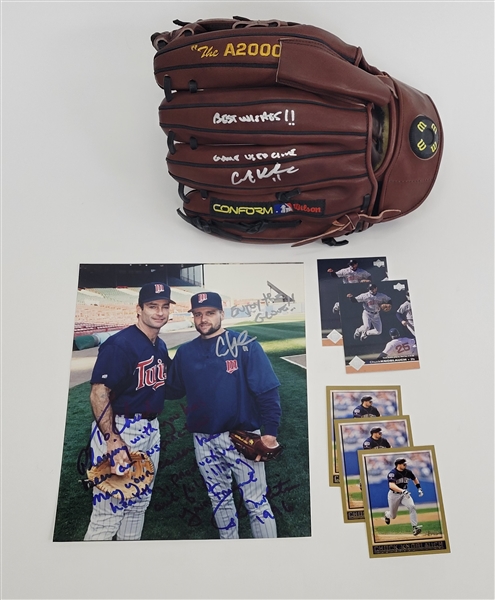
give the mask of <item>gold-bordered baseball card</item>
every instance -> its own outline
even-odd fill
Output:
[[[377,449],[394,448],[396,449],[413,445],[412,435],[409,416],[404,416],[364,419],[344,419],[335,421],[335,431],[336,443],[339,465],[341,469],[340,483],[343,513],[345,523],[363,522],[365,520],[363,498],[363,486],[360,476],[358,453],[361,449],[365,452]]]
[[[402,415],[402,403],[400,386],[329,386],[326,389],[327,403],[328,448],[329,460],[329,486],[338,487],[340,483],[340,475],[335,440],[335,433],[334,424],[336,419],[363,418],[372,418]]]
[[[412,446],[407,448],[370,451],[359,450],[358,455],[363,494],[364,509],[370,558],[411,555],[449,553],[450,547],[434,446]]]
[[[417,369],[420,365],[409,287],[406,279],[354,284],[350,290],[349,286],[339,286],[339,299],[345,356],[345,365],[346,373],[361,373],[392,370]]]
[[[322,346],[342,346],[342,328],[340,315],[339,286],[344,285],[345,289],[349,289],[349,284],[362,283],[369,283],[373,281],[382,281],[388,278],[387,269],[387,259],[383,257],[367,257],[363,258],[322,259],[317,261],[320,309]]]

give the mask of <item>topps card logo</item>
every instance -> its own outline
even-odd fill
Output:
[[[275,217],[284,216],[288,214],[305,214],[309,216],[320,217],[324,216],[325,212],[325,200],[318,200],[302,202],[268,203],[256,205],[257,204],[247,204],[236,202],[223,201],[216,199],[212,199],[210,203],[210,214],[215,215],[220,215],[226,217]]]

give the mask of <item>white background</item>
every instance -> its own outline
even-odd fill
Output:
[[[3,598],[493,598],[493,285],[493,3],[353,2],[3,2],[3,357]],[[305,262],[309,377],[309,418],[313,536],[302,539],[112,543],[52,543],[64,430],[73,321],[79,263],[200,262],[243,262],[300,261]],[[445,151],[438,179],[428,200],[410,216],[350,237],[350,245],[333,249],[318,242],[296,249],[286,245],[242,245],[205,235],[178,218],[176,184],[165,172],[166,139],[158,126],[157,108],[163,96],[153,77],[151,33],[173,29],[172,19],[191,20],[238,15],[256,19],[276,18],[321,26],[362,49],[368,62],[432,96],[441,115],[445,131]],[[410,414],[415,444],[435,444],[452,552],[442,555],[369,559],[364,524],[343,524],[339,490],[328,487],[325,385],[402,385],[404,413]],[[422,363],[419,371],[345,375],[341,349],[320,347],[316,267],[317,258],[386,255],[391,277],[409,279]]]

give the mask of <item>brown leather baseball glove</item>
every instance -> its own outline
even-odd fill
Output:
[[[139,451],[134,451],[129,453],[132,462],[122,475],[112,474],[111,469],[110,459],[106,458],[96,465],[90,468],[87,472],[87,479],[82,482],[85,488],[89,489],[95,487],[118,500],[126,500],[138,497],[144,493],[149,493],[149,487],[153,481],[154,473],[154,466],[150,458],[145,452]]]
[[[177,210],[183,219],[204,232],[241,242],[305,244],[316,239],[333,246],[348,243],[334,238],[365,230],[375,223],[395,219],[416,209],[430,193],[438,172],[443,146],[441,120],[430,97],[366,63],[361,48],[349,45],[331,33],[313,26],[276,20],[259,22],[236,16],[232,19],[211,19],[188,23],[173,21],[179,29],[153,34],[155,80],[166,95],[159,109],[159,124],[167,136],[169,173],[178,183],[184,211]]]
[[[392,309],[392,305],[388,303],[384,303],[380,305],[380,310],[384,312],[388,312]]]
[[[263,442],[260,435],[255,433],[239,430],[235,430],[229,433],[230,438],[238,451],[246,458],[250,460],[256,460],[265,461],[272,460],[279,456],[283,449],[284,448],[280,445],[274,448],[267,447]]]

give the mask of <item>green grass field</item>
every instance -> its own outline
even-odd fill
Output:
[[[279,537],[311,536],[307,412],[306,370],[285,361],[280,357],[305,353],[305,325],[302,321],[274,321],[262,324],[244,323],[232,328],[256,337],[265,350],[281,383],[282,422],[279,431],[279,441],[287,446],[279,459],[266,465],[270,502],[276,518]],[[166,401],[164,410],[159,418],[161,434],[161,448],[160,461],[151,502],[147,512],[142,539],[217,539],[219,534],[211,523],[211,505],[195,462],[192,435],[186,431],[184,411],[186,400]],[[69,391],[59,493],[54,534],[54,541],[78,541],[83,539],[91,513],[91,492],[85,491],[78,480],[82,478],[77,468],[79,454],[89,441],[92,414],[89,402],[90,383],[82,383]],[[236,491],[234,495],[240,516],[240,537],[251,537],[247,515]]]
[[[411,532],[411,525],[409,519],[409,514],[407,510],[402,510],[397,513],[396,521],[403,521],[399,522],[391,521],[390,525],[382,524],[378,524],[384,515],[384,511],[373,511],[373,519],[376,519],[374,527],[375,533],[389,536],[394,535],[401,536],[399,535],[408,536]],[[442,535],[441,521],[438,517],[438,508],[429,508],[417,509],[418,521],[422,528],[421,536],[438,536]]]
[[[353,477],[349,477],[347,480],[348,497],[351,502],[356,502],[362,504],[363,500],[362,492],[359,488],[359,482],[360,484],[359,478]]]

